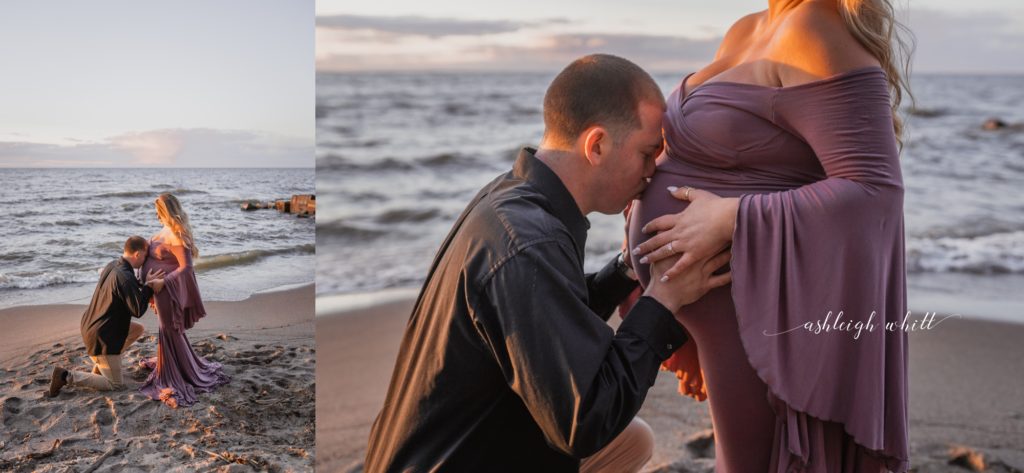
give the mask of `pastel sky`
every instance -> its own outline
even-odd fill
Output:
[[[347,0],[319,0],[316,7],[317,71],[402,70],[556,70],[579,55],[600,51],[622,55],[651,70],[677,72],[701,67],[710,61],[723,34],[740,16],[765,9],[769,0],[631,0],[626,2],[602,0],[527,0],[503,1],[437,0],[426,2],[411,0],[390,0],[386,2],[354,2]],[[902,20],[918,39],[913,71],[948,73],[1024,73],[1024,3],[1019,0],[934,0],[916,2],[907,10],[907,1],[895,1]]]
[[[312,167],[314,163],[314,0],[177,0],[169,2],[105,1],[37,1],[0,3],[0,167]]]

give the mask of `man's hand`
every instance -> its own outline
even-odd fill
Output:
[[[145,279],[147,284],[152,280],[157,279],[161,279],[165,276],[165,272],[162,270],[154,270],[152,269],[148,271]],[[162,280],[161,283],[162,286]]]
[[[644,295],[652,297],[673,313],[677,312],[681,307],[694,302],[712,289],[726,285],[731,281],[731,271],[718,275],[711,274],[729,262],[732,253],[727,249],[716,255],[698,262],[689,266],[675,276],[669,279],[663,279],[664,273],[676,263],[677,258],[669,258],[654,262],[651,266],[651,282]]]
[[[153,289],[154,294],[157,294],[161,292],[164,286],[164,279],[160,278],[155,279],[147,280],[146,285]]]

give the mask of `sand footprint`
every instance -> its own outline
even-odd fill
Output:
[[[36,419],[41,419],[47,416],[51,413],[51,409],[43,406],[37,406],[29,409],[26,412],[28,415]]]
[[[4,425],[7,425],[9,420],[11,420],[17,416],[21,411],[23,400],[15,396],[11,396],[0,400],[0,412],[2,412],[2,420]]]

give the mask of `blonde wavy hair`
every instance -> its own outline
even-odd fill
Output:
[[[911,58],[914,47],[914,39],[910,30],[896,19],[895,10],[890,0],[838,0],[840,14],[844,19],[849,31],[879,62],[887,77],[890,91],[894,131],[901,150],[903,146],[904,123],[899,114],[900,105],[905,93],[911,100],[911,104],[915,101],[909,85]]]
[[[158,217],[163,224],[170,228],[173,233],[180,239],[185,247],[190,250],[193,257],[198,257],[199,253],[198,248],[194,241],[193,233],[188,216],[175,196],[168,193],[163,193],[158,196],[155,203]]]

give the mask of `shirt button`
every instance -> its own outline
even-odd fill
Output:
[[[673,345],[672,344],[668,344],[667,343],[666,348],[670,350],[673,349]]]

